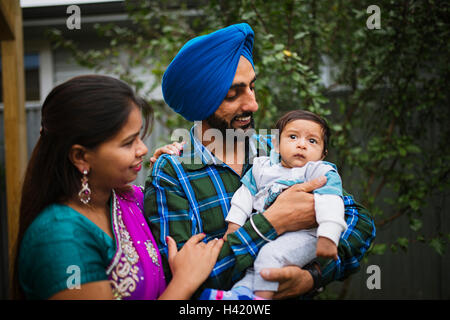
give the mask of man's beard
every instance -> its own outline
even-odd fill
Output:
[[[206,121],[210,127],[211,128],[216,129],[220,131],[225,138],[226,134],[226,130],[229,129],[235,130],[240,129],[246,131],[247,129],[254,128],[254,122],[253,113],[251,112],[247,112],[236,116],[229,122],[215,115],[214,113],[206,119]],[[251,117],[250,122],[246,125],[242,127],[237,128],[233,128],[232,123],[237,119],[235,118],[243,117],[247,117],[249,116]]]

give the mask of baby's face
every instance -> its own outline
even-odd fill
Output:
[[[285,167],[290,168],[303,166],[310,161],[318,161],[324,159],[323,150],[324,148],[323,133],[322,127],[316,122],[308,120],[295,120],[288,123],[283,130],[280,136],[279,145],[276,149],[280,154],[281,158],[281,164]]]

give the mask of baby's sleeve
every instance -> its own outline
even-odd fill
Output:
[[[310,180],[325,174],[327,181],[325,185],[318,189],[314,190],[315,209],[317,222],[319,226],[317,230],[317,236],[325,237],[331,239],[337,246],[341,234],[347,227],[344,217],[345,212],[345,208],[342,196],[342,182],[336,168],[333,164],[325,162],[318,162],[309,171],[312,175],[306,179]]]
[[[344,203],[341,197],[331,194],[324,194],[314,193],[316,219],[318,224],[317,237],[325,237],[333,241],[338,246],[340,236],[347,227],[344,217],[345,210]]]
[[[231,203],[231,207],[225,220],[228,222],[232,222],[242,226],[247,220],[251,215],[253,208],[253,196],[249,189],[243,184],[235,193],[232,198]]]
[[[231,207],[225,220],[228,222],[232,222],[242,226],[251,215],[253,211],[253,206],[254,200],[259,188],[261,177],[263,173],[264,167],[271,163],[268,157],[258,157],[254,159],[252,168],[247,171],[241,180],[242,185],[235,193],[231,201]]]

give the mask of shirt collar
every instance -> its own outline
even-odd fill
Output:
[[[196,132],[200,127],[196,124],[190,129],[190,145],[185,144],[180,160],[183,164],[186,170],[198,170],[210,165],[223,166],[227,166],[210,151],[206,148],[198,138]],[[271,140],[270,136],[262,136],[254,134],[249,141],[249,146],[245,154],[245,160],[244,167],[249,164],[253,164],[253,159],[258,156],[265,155],[271,148]]]
[[[216,165],[219,160],[207,149],[195,135],[197,124],[195,124],[190,130],[189,139],[190,141],[184,145],[182,154],[179,159],[187,170],[198,170],[204,168],[205,166],[213,164]]]

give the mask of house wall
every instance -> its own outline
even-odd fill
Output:
[[[34,53],[39,55],[39,84],[40,100],[26,101],[27,137],[27,148],[29,157],[39,137],[41,118],[41,107],[44,100],[53,87],[75,76],[85,74],[96,73],[89,69],[81,67],[73,60],[68,52],[61,49],[52,48],[48,38],[45,34],[46,30],[51,27],[64,29],[66,16],[64,8],[44,8],[45,12],[56,12],[56,17],[45,18],[45,14],[41,15],[35,8],[31,15],[24,12],[24,54]],[[5,162],[3,110],[3,106],[0,101],[0,299],[7,299],[9,295],[8,280],[8,252],[6,206],[6,191],[4,183],[4,166]],[[90,9],[95,15],[83,20],[83,29],[75,35],[85,48],[100,48],[106,44],[98,39],[93,33],[93,24],[97,21],[109,22],[114,21],[124,21],[125,15],[118,10],[116,5],[109,6],[110,12],[104,16],[94,16],[106,11],[95,9]],[[167,141],[168,134],[167,129],[155,122],[152,133],[144,142],[149,149],[148,155],[152,154],[155,149]],[[143,186],[149,169],[143,168],[134,183]],[[153,81],[149,77],[148,81]]]

